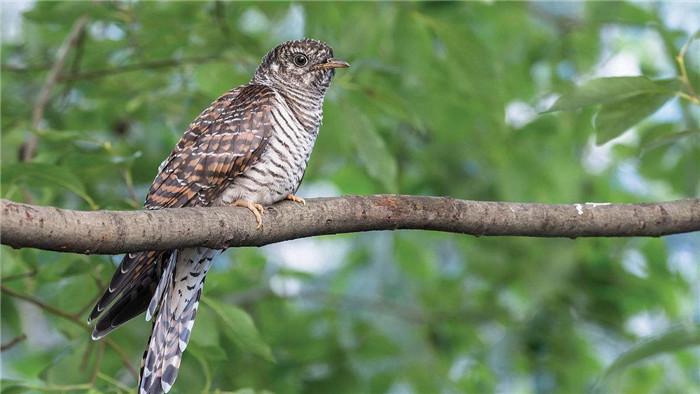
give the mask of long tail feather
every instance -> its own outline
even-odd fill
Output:
[[[168,286],[169,280],[171,276],[177,261],[178,255],[178,251],[176,250],[171,254],[168,262],[160,280],[153,296],[148,306],[146,313],[146,320],[149,321],[151,320],[152,316],[154,316],[163,296],[164,292]]]
[[[124,256],[118,268],[112,278],[109,286],[96,304],[91,313],[88,320],[88,324],[101,315],[106,308],[115,300],[128,294],[140,287],[156,287],[158,283],[163,261],[168,259],[170,252],[166,252],[148,251],[149,252],[130,253]]]
[[[99,339],[146,310],[157,289],[163,269],[163,260],[170,256],[172,252],[142,252],[125,256],[115,276],[129,277],[128,281],[122,279],[117,287],[109,287],[95,307],[88,322],[99,317],[92,334],[93,339]],[[120,270],[125,264],[131,266],[126,270]],[[134,265],[134,261],[139,261],[139,265]]]
[[[203,248],[181,249],[177,255],[176,262],[173,267],[167,267],[168,277],[164,275],[158,291],[162,293],[148,346],[142,359],[141,376],[139,387],[139,394],[152,394],[164,392],[168,392],[174,383],[178,373],[182,355],[189,341],[204,283],[205,276],[211,265],[211,261],[222,251]]]

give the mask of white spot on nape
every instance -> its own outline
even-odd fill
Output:
[[[580,204],[575,204],[575,205],[578,215],[582,215],[583,213],[583,206]]]

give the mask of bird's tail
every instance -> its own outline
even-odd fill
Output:
[[[162,277],[164,268],[168,266],[174,252],[162,252],[151,251],[147,252],[130,253],[125,255],[105,292],[96,304],[89,317],[88,324],[97,319],[92,335],[93,339],[101,338],[147,309],[151,300]]]
[[[148,315],[155,314],[155,320],[147,348],[143,355],[139,386],[139,394],[168,392],[172,386],[177,376],[183,352],[189,341],[204,283],[205,276],[214,258],[219,255],[222,251],[203,248],[181,249],[164,271],[163,278],[155,293],[154,301],[149,309]],[[158,305],[158,311],[153,310],[153,305]],[[160,296],[160,301],[155,298]]]

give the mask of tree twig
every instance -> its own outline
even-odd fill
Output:
[[[88,71],[82,73],[64,76],[58,79],[59,82],[66,82],[87,79],[95,79],[107,76],[113,75],[146,69],[153,69],[180,66],[186,64],[197,64],[222,59],[221,55],[204,56],[179,59],[176,58],[144,62],[120,66],[107,69]]]
[[[700,105],[700,100],[699,102],[698,96],[690,82],[686,68],[685,63],[685,55],[690,46],[692,42],[700,37],[700,30],[699,30],[687,40],[675,58],[681,72],[681,79],[686,87],[689,93],[689,100],[697,105]]]
[[[196,64],[205,63],[211,61],[224,60],[225,58],[220,55],[207,55],[187,58],[175,58],[147,61],[104,69],[85,71],[82,73],[72,73],[58,77],[57,82],[69,82],[86,79],[95,79],[107,76],[147,69],[154,69],[181,66],[187,64]],[[51,64],[22,67],[8,64],[2,64],[0,70],[5,71],[18,73],[43,71],[50,68]]]
[[[73,323],[88,332],[93,331],[91,327],[87,325],[78,318],[70,314],[32,297],[18,292],[0,284],[0,292],[16,298],[21,299],[35,305],[45,311],[60,317]],[[138,372],[131,363],[124,351],[109,338],[103,338],[99,340],[102,341],[119,355],[127,369],[128,369],[134,378],[138,378]]]
[[[100,370],[101,365],[104,352],[105,345],[104,342],[99,341],[98,347],[99,346],[94,368],[89,382],[92,387],[94,387],[97,376]]]
[[[6,351],[20,342],[24,340],[26,340],[27,336],[26,334],[21,334],[8,342],[0,346],[0,351]]]
[[[98,293],[95,296],[78,311],[74,313],[73,314],[74,317],[78,318],[83,315],[86,311],[95,305],[101,295],[102,294]],[[103,288],[103,286],[99,286],[98,288]]]
[[[5,283],[34,276],[39,272],[36,268],[32,268],[32,269],[26,272],[21,273],[13,275],[9,275],[0,279],[0,282]]]
[[[578,237],[615,237],[660,236],[700,230],[700,198],[667,202],[638,204],[543,204],[469,201],[443,197],[392,195],[361,196],[349,195],[340,197],[308,199],[306,205],[284,200],[266,209],[262,229],[257,229],[253,215],[247,209],[230,207],[189,208],[131,211],[75,211],[17,203],[1,199],[2,244],[17,248],[27,247],[66,252],[113,254],[149,250],[168,250],[182,247],[203,246],[214,248],[230,246],[260,246],[287,240],[321,235],[380,230],[417,229],[485,236]]]
[[[59,74],[62,71],[70,51],[74,47],[80,42],[80,38],[88,21],[88,17],[84,16],[75,22],[66,38],[59,49],[57,54],[57,58],[55,62],[47,75],[38,95],[38,97],[33,109],[32,118],[32,126],[35,130],[39,129],[47,105],[54,87],[58,81]],[[22,161],[29,161],[34,157],[38,141],[38,137],[35,133],[31,135],[23,146],[21,157]]]

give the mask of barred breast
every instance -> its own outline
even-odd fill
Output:
[[[232,183],[223,193],[218,203],[227,205],[239,199],[264,205],[270,205],[285,198],[286,194],[294,194],[297,190],[303,177],[320,125],[322,114],[321,109],[315,103],[319,99],[310,97],[306,98],[301,95],[283,95],[276,92],[276,102],[266,120],[273,128],[273,134],[259,161],[250,168],[233,179]]]

